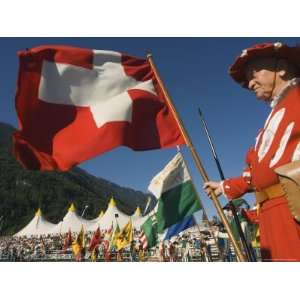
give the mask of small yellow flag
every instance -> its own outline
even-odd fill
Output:
[[[131,219],[130,220],[118,235],[116,238],[116,240],[115,244],[117,248],[117,250],[120,250],[124,248],[132,242],[133,238],[133,225]]]
[[[74,254],[75,257],[79,255],[84,247],[85,247],[85,238],[83,226],[82,226],[81,230],[76,239],[73,243],[72,246],[72,250]]]
[[[112,234],[110,239],[109,250],[113,249],[111,248],[118,245],[116,245],[117,239],[120,233],[120,229],[118,223],[117,224]]]
[[[92,262],[96,262],[97,261],[97,257],[96,248],[94,248],[91,255],[91,260]]]

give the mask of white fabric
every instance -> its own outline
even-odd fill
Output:
[[[156,175],[151,181],[149,187],[148,185],[148,190],[155,195],[158,200],[163,193],[191,179],[185,164],[181,153],[177,153],[171,161],[165,166],[163,170]]]
[[[133,215],[131,217],[132,223],[134,228],[138,230],[140,230],[141,224],[142,226],[144,222],[145,222],[148,217],[148,216],[143,217],[141,214],[141,213],[140,209],[137,208]]]
[[[66,233],[70,230],[75,233],[79,233],[83,225],[84,231],[87,231],[89,227],[93,224],[92,221],[89,221],[77,215],[76,212],[70,211],[68,211],[68,212],[60,223],[55,226],[49,233],[56,234],[62,234]]]
[[[37,236],[46,234],[50,232],[56,225],[57,224],[54,224],[45,220],[42,215],[35,215],[35,216],[24,228],[14,235],[15,236],[29,236],[33,235]]]
[[[292,80],[288,81],[286,85],[282,87],[282,88],[278,95],[274,97],[270,104],[271,108],[274,108],[283,98],[288,90],[292,87],[299,84],[300,82],[300,78],[293,78]]]
[[[295,161],[300,160],[300,142],[299,142],[296,147],[293,154],[292,159],[292,161]]]
[[[94,62],[93,69],[89,69],[82,67],[69,64],[44,61],[42,66],[41,77],[38,96],[40,100],[50,103],[58,104],[71,105],[82,107],[89,107],[97,127],[99,128],[108,122],[119,121],[126,121],[131,122],[132,118],[132,101],[127,90],[134,89],[144,90],[156,95],[152,80],[144,82],[137,81],[133,77],[127,76],[121,63],[121,54],[117,52],[94,50]]]
[[[98,217],[94,219],[89,221],[89,226],[87,227],[87,231],[96,231],[98,228],[98,226],[101,230],[100,225],[100,221],[102,217],[98,216],[100,217]]]
[[[141,227],[147,219],[148,219],[149,215],[143,216],[138,216],[134,215],[130,218],[132,219],[133,227],[138,230],[140,230]]]
[[[260,139],[262,132],[261,130],[255,140],[255,152],[257,149],[258,143]]]
[[[264,158],[270,148],[277,130],[283,118],[285,112],[285,108],[282,108],[272,116],[267,126],[264,130],[262,137],[262,141],[258,151],[259,162]]]
[[[129,221],[130,219],[130,217],[122,212],[115,206],[109,206],[108,208],[102,217],[99,223],[100,223],[100,226],[101,230],[106,230],[111,228],[111,227],[113,223],[113,229],[114,227],[115,229],[117,222],[121,230]],[[116,219],[115,215],[118,214],[118,216]]]
[[[275,155],[270,162],[270,168],[271,168],[279,161],[283,154],[285,150],[289,139],[293,128],[295,123],[293,122],[289,124],[285,130],[280,142],[279,147],[276,152]]]

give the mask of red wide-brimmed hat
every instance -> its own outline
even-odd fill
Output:
[[[261,57],[275,57],[279,59],[285,59],[294,65],[299,69],[299,75],[300,73],[300,47],[298,46],[291,47],[287,45],[278,42],[274,43],[268,43],[258,44],[251,47],[242,51],[241,55],[237,58],[229,70],[229,73],[234,80],[240,84],[245,88],[248,88],[248,82],[246,78],[245,70],[248,62],[254,58]]]

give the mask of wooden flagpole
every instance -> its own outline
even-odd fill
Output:
[[[199,156],[183,124],[167,91],[165,86],[160,77],[156,68],[151,54],[148,54],[147,57],[151,67],[158,82],[162,88],[162,91],[174,116],[176,120],[182,135],[184,138],[187,145],[191,152],[193,158],[203,180],[205,182],[209,181],[208,176],[202,164]],[[212,200],[228,234],[229,238],[233,245],[236,254],[239,261],[245,262],[246,260],[237,242],[234,237],[234,236],[227,219],[223,211],[220,203],[213,190],[211,194],[212,196]]]

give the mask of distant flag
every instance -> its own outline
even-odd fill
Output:
[[[237,216],[242,227],[243,229],[243,222],[248,222],[247,218],[245,218],[245,213],[242,214],[238,211],[242,209],[243,206],[245,206],[247,211],[248,209],[249,211],[250,206],[246,200],[242,198],[238,198],[231,201],[231,202],[236,209],[237,211]],[[240,240],[240,237],[238,229],[236,223],[236,222],[233,217],[229,222],[232,230],[233,235],[236,240]],[[223,208],[223,210],[230,210],[230,206],[228,202]],[[243,232],[246,234],[248,233]]]
[[[147,238],[143,230],[141,230],[141,231],[138,238],[139,238],[139,242],[141,243],[142,247],[145,251],[146,248],[147,250],[148,244]]]
[[[66,251],[72,244],[72,234],[70,228],[69,229],[69,230],[65,238],[63,249],[65,253]]]
[[[109,247],[109,251],[114,247],[116,247],[116,243],[118,236],[120,232],[120,229],[118,223],[116,223],[116,227],[115,227],[113,232],[112,233],[110,240]]]
[[[109,235],[112,234],[113,230],[113,221],[112,224],[110,228],[108,229],[106,233]]]
[[[92,262],[96,262],[97,260],[98,252],[98,248],[97,247],[95,248],[94,249],[91,254],[91,257],[90,258]]]
[[[99,226],[96,231],[94,233],[91,239],[90,244],[88,250],[89,252],[93,252],[98,245],[100,244],[101,240],[101,234]]]
[[[16,157],[25,168],[43,170],[67,170],[82,162],[120,146],[124,146],[140,151],[170,147],[186,144],[181,133],[148,60],[134,57],[113,51],[84,49],[66,46],[40,46],[18,53],[20,62],[17,86],[16,101],[16,106],[20,127],[13,137],[14,152]]]
[[[131,218],[130,220],[120,232],[117,237],[116,240],[116,244],[117,250],[120,250],[124,248],[130,244],[132,242],[133,238],[133,226]]]
[[[202,222],[206,224],[207,225],[209,221],[207,216],[204,210],[203,209],[202,216]]]
[[[81,261],[82,259],[83,254],[85,246],[85,236],[83,226],[82,226],[81,230],[77,236],[76,240],[73,242],[72,247],[73,253],[76,260],[77,261]]]
[[[193,185],[189,174],[181,153],[177,153],[173,159],[168,163],[164,169],[153,178],[148,188],[150,192],[152,192],[158,200],[158,208],[156,213],[158,226],[158,232],[161,233],[167,228],[181,221],[186,217],[190,216],[195,212],[201,209],[199,202],[199,200]]]
[[[104,235],[104,237],[101,243],[103,245],[104,251],[104,255],[105,261],[109,261],[110,259],[110,244],[112,236],[113,230],[113,224],[112,224],[110,229],[108,229]]]
[[[91,251],[91,257],[90,257],[92,262],[96,262],[97,261],[97,257],[99,252],[98,249],[99,244],[100,246],[101,240],[101,234],[99,226],[96,231],[94,233],[90,242],[90,244],[88,250],[90,253]]]
[[[155,214],[153,215],[148,217],[148,218],[143,224],[141,227],[141,233],[139,239],[143,247],[143,249],[150,248],[154,247],[157,243],[158,241],[157,222]]]
[[[46,246],[44,240],[42,236],[43,235],[40,236],[41,241],[43,248],[44,254],[45,256],[47,251]]]
[[[103,239],[102,243],[104,247],[105,256],[108,256],[109,255],[111,240],[112,242],[113,228],[113,221],[112,224],[110,228],[108,229],[104,235],[104,239]]]
[[[168,227],[167,232],[164,238],[164,240],[169,240],[174,236],[178,235],[181,232],[187,229],[196,225],[196,224],[195,220],[193,216],[189,216],[185,218],[180,222],[173,225],[169,228]]]

